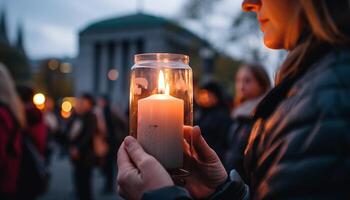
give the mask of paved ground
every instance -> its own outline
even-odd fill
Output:
[[[51,164],[51,179],[49,191],[46,194],[39,198],[39,200],[75,200],[74,191],[72,181],[72,171],[70,163],[67,157],[59,158],[58,153],[54,153]],[[101,194],[101,190],[103,185],[103,178],[98,170],[94,170],[93,185],[94,190],[95,200],[123,200],[115,194],[105,195]]]

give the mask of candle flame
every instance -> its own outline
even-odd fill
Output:
[[[170,92],[169,84],[167,84],[165,83],[165,79],[164,74],[162,70],[161,69],[159,73],[158,84],[158,93],[163,94],[169,94]]]

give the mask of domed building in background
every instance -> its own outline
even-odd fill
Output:
[[[141,53],[161,52],[185,54],[190,56],[191,66],[197,76],[205,72],[201,67],[204,63],[200,53],[203,49],[210,49],[208,43],[196,35],[172,21],[165,18],[141,13],[103,20],[89,25],[79,33],[79,52],[75,64],[75,92],[78,94],[82,92],[90,92],[96,95],[104,94],[108,94],[114,104],[124,110],[128,107],[129,89],[129,75],[130,69],[133,64],[134,55]]]

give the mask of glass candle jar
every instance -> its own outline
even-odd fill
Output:
[[[183,129],[184,125],[193,126],[193,94],[192,71],[189,65],[189,57],[185,55],[164,53],[150,53],[148,54],[140,54],[135,56],[135,64],[131,70],[130,93],[130,135],[136,138],[147,152],[156,158],[167,170],[183,169]]]

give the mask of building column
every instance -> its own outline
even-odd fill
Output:
[[[101,44],[99,43],[95,43],[94,46],[94,51],[93,55],[94,59],[93,60],[93,71],[92,75],[93,79],[93,90],[92,92],[96,95],[98,95],[99,91],[100,79],[100,72],[101,54]]]
[[[121,58],[120,75],[120,79],[119,84],[120,82],[119,90],[120,88],[119,92],[120,96],[119,97],[120,101],[119,102],[120,109],[123,111],[126,109],[126,105],[128,105],[128,100],[129,94],[127,93],[128,81],[129,78],[128,73],[130,62],[130,42],[127,40],[125,40],[121,42],[121,54],[120,52]]]
[[[108,54],[107,71],[107,77],[110,70],[115,69],[115,44],[112,40],[111,42],[109,42],[107,46],[108,50]],[[115,83],[116,80],[110,80],[108,76],[107,83],[107,94],[110,100],[112,96],[112,95],[114,91],[114,87]]]
[[[75,95],[77,96],[86,91],[92,91],[94,88],[94,75],[93,77],[94,71],[94,58],[95,60],[94,52],[95,54],[94,44],[89,41],[83,40],[85,41],[80,41],[79,46],[79,54],[77,59],[74,63],[74,69],[73,71],[75,79],[74,78],[75,86]]]
[[[102,43],[101,48],[101,62],[99,67],[100,73],[100,84],[99,91],[98,95],[105,94],[107,93],[107,87],[108,79],[107,75],[108,71],[108,47],[106,43]]]
[[[115,47],[115,57],[114,64],[115,62],[115,67],[118,71],[119,75],[118,79],[116,80],[114,85],[115,85],[113,93],[113,102],[117,104],[117,105],[119,108],[122,100],[122,98],[121,85],[123,80],[122,79],[122,47],[121,42],[118,42]]]

